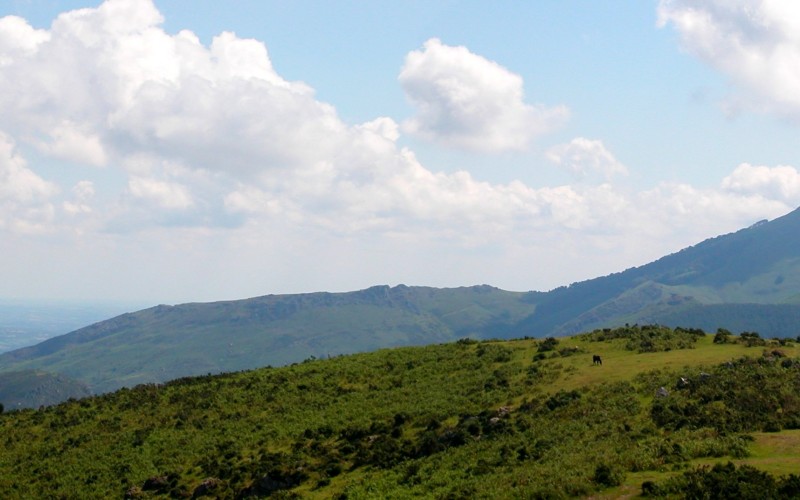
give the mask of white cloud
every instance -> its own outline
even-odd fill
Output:
[[[94,134],[85,134],[68,121],[51,129],[51,142],[38,144],[39,149],[53,157],[80,164],[99,166],[104,166],[108,160],[103,146],[98,136]]]
[[[444,46],[438,39],[430,39],[424,45],[423,50],[409,52],[398,80],[418,114],[403,124],[407,132],[454,147],[480,151],[524,150],[534,138],[561,125],[569,114],[565,106],[548,108],[524,103],[522,78],[496,63],[472,53],[465,47]]]
[[[187,30],[171,36],[159,28],[162,18],[150,1],[112,0],[98,7],[60,15],[48,33],[36,33],[28,51],[18,52],[7,68],[0,68],[0,80],[9,84],[0,101],[0,127],[22,122],[20,137],[54,157],[85,164],[123,166],[128,180],[119,202],[108,210],[89,209],[108,195],[90,199],[76,195],[60,204],[67,213],[93,214],[110,225],[139,230],[149,224],[224,225],[282,218],[299,225],[337,233],[377,232],[452,231],[455,226],[467,241],[487,241],[495,232],[543,226],[551,218],[570,227],[587,227],[600,211],[588,208],[595,192],[567,187],[534,189],[517,182],[499,186],[475,179],[469,172],[437,173],[419,163],[412,151],[398,149],[399,126],[387,116],[352,127],[340,121],[333,106],[317,101],[307,84],[285,81],[274,71],[264,44],[223,32],[206,48]],[[455,78],[451,94],[444,95],[450,118],[471,130],[452,139],[479,149],[496,150],[524,147],[531,138],[564,117],[565,110],[536,108],[523,103],[521,79],[498,65],[460,48],[447,47],[432,39],[423,53],[410,54],[401,79],[407,87],[430,85],[448,77]],[[439,71],[427,80],[421,71],[427,67]],[[455,110],[458,91],[468,94]],[[95,182],[93,190],[108,189]]]
[[[175,183],[140,177],[132,177],[129,182],[128,187],[128,191],[133,197],[149,201],[155,203],[158,207],[172,210],[175,209],[187,209],[193,205],[193,200],[188,190],[185,186]]]
[[[0,19],[0,66],[8,64],[18,57],[29,55],[35,52],[38,46],[49,39],[49,34],[44,30],[36,30],[29,25],[24,19],[14,16],[7,16]]]
[[[773,111],[800,117],[800,3],[786,0],[710,0],[699,3],[691,0],[661,0],[658,9],[660,26],[671,24],[679,33],[686,49],[729,75],[736,81],[757,93]]]
[[[594,174],[598,174],[605,180],[609,180],[617,174],[627,174],[627,168],[613,156],[600,140],[592,140],[581,137],[577,137],[568,143],[555,146],[547,151],[546,156],[550,161],[568,170],[579,178],[586,178]]]
[[[94,184],[90,181],[84,180],[78,182],[72,189],[73,199],[69,201],[65,201],[63,204],[64,211],[68,214],[73,215],[91,213],[92,209],[90,203],[95,194]]]
[[[797,204],[794,167],[739,167],[716,189],[700,190],[684,184],[661,185],[644,193],[633,193],[610,182],[627,170],[600,141],[580,137],[547,151],[548,159],[583,177],[597,178],[600,182],[558,186],[532,186],[519,181],[491,184],[464,170],[439,172],[397,143],[402,129],[457,147],[487,152],[523,149],[538,135],[563,122],[568,111],[525,104],[521,77],[461,47],[448,47],[433,39],[408,56],[399,81],[418,109],[417,117],[402,125],[385,116],[352,126],[342,121],[332,106],[318,100],[306,83],[286,81],[274,69],[264,44],[223,32],[206,47],[188,30],[171,35],[160,29],[161,15],[148,0],[111,0],[97,7],[60,15],[49,30],[35,30],[18,18],[0,18],[0,221],[0,231],[48,231],[81,238],[100,255],[120,260],[110,239],[133,256],[141,238],[174,251],[176,267],[207,266],[185,257],[196,251],[208,257],[215,252],[220,265],[237,259],[236,272],[271,261],[285,269],[307,266],[309,275],[358,273],[362,265],[376,270],[375,280],[384,280],[385,261],[403,260],[408,283],[446,266],[458,277],[466,267],[478,278],[487,261],[474,256],[490,251],[509,268],[524,269],[528,276],[551,272],[559,258],[572,257],[564,266],[577,277],[618,270],[609,259],[608,267],[593,268],[595,254],[639,256],[641,248],[652,248],[651,258],[664,252],[663,234],[670,234],[675,249],[703,238],[785,212]],[[241,246],[253,249],[248,260],[236,257]],[[319,259],[330,250],[341,259]],[[44,172],[63,183],[61,190]],[[56,174],[55,167],[74,170]],[[269,248],[273,259],[259,253]]]
[[[58,190],[57,186],[43,179],[27,167],[25,160],[16,153],[14,142],[4,134],[0,133],[0,229],[27,232],[37,232],[45,230],[53,215],[53,207],[49,199],[56,194]]]
[[[733,193],[749,196],[761,196],[765,198],[782,202],[790,206],[800,206],[800,172],[792,166],[778,166],[774,167],[762,166],[754,166],[744,162],[736,168],[731,174],[723,179],[721,186],[723,190]]]

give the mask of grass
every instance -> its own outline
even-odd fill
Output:
[[[0,416],[0,495],[4,498],[121,496],[129,489],[141,488],[147,478],[170,475],[172,483],[163,493],[141,492],[141,498],[188,495],[209,476],[224,481],[219,497],[232,497],[270,473],[288,475],[301,470],[304,476],[290,491],[304,498],[424,498],[574,496],[609,498],[637,496],[643,481],[659,481],[698,465],[727,461],[735,450],[725,436],[708,428],[672,430],[656,426],[650,417],[654,389],[665,383],[672,389],[678,374],[746,357],[761,358],[764,348],[715,343],[707,336],[699,338],[695,348],[643,354],[626,349],[624,339],[593,342],[584,337],[562,338],[554,350],[540,353],[541,339],[488,342],[467,341],[416,348],[400,348],[302,363],[287,367],[188,379],[161,386],[149,385],[35,411],[13,412]],[[739,460],[781,475],[800,464],[800,430],[753,434],[749,457]],[[624,473],[621,485],[610,487],[592,480],[599,463]],[[781,347],[788,356],[797,356],[797,347]],[[602,367],[591,364],[594,353],[603,357]],[[500,407],[509,407],[508,414],[498,419]],[[636,378],[654,370],[662,370],[649,378]]]
[[[774,433],[755,432],[751,434],[753,441],[748,450],[751,454],[746,458],[737,458],[729,456],[717,457],[713,459],[706,458],[693,460],[669,470],[635,472],[628,475],[624,483],[618,487],[607,490],[600,495],[591,497],[600,499],[613,498],[629,498],[638,497],[641,490],[641,484],[646,481],[662,482],[689,469],[704,466],[712,466],[717,463],[732,462],[738,466],[745,464],[752,466],[776,476],[783,476],[791,474],[797,474],[800,469],[800,430],[784,430]]]
[[[737,463],[746,463],[776,475],[783,475],[800,472],[800,430],[784,430],[777,433],[753,433],[754,441],[750,449],[752,455],[746,459],[733,462]]]
[[[757,348],[749,348],[739,343],[713,344],[713,336],[709,335],[698,339],[696,349],[685,349],[651,353],[639,353],[621,348],[623,341],[599,342],[591,342],[575,337],[562,340],[562,345],[577,346],[583,353],[567,357],[561,357],[543,361],[550,364],[560,363],[564,368],[560,377],[547,389],[553,392],[560,390],[572,390],[601,383],[617,382],[631,380],[637,375],[654,370],[678,370],[685,367],[710,366],[722,363],[745,356],[756,357],[762,355],[762,350]],[[794,346],[783,347],[789,356],[797,356],[800,349]],[[603,361],[602,367],[591,364],[593,354],[600,355]],[[525,354],[535,355],[535,347],[529,347]]]

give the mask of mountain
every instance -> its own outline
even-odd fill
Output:
[[[755,331],[766,337],[796,337],[800,328],[800,209],[772,221],[764,221],[731,234],[716,237],[643,266],[544,292],[509,292],[486,285],[448,289],[404,286],[378,286],[356,292],[273,295],[242,300],[155,307],[112,318],[30,347],[0,354],[0,372],[35,369],[61,374],[87,384],[95,393],[187,376],[280,365],[382,348],[447,342],[466,337],[481,339],[559,336],[629,324],[656,324],[701,328],[709,332],[721,327],[735,332]]]
[[[486,285],[452,289],[401,286],[378,286],[357,292],[272,295],[244,300],[172,306],[163,305],[119,316],[33,346],[0,355],[0,370],[38,369],[63,374],[85,382],[97,393],[142,383],[164,381],[184,376],[242,370],[271,365],[283,365],[311,358],[321,358],[388,347],[448,342],[464,337],[510,336],[514,325],[535,310],[531,300],[536,294],[508,292]]]
[[[537,301],[536,313],[523,323],[526,328],[555,335],[563,335],[598,327],[622,324],[626,322],[681,324],[712,329],[724,327],[734,330],[755,330],[769,336],[795,336],[800,332],[792,327],[800,316],[800,208],[771,222],[763,221],[734,233],[710,239],[646,265],[603,277],[578,283],[551,291]]]

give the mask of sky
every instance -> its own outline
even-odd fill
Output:
[[[356,290],[379,284],[448,287],[488,284],[509,290],[545,290],[641,265],[712,237],[783,215],[800,206],[800,3],[790,0],[509,1],[201,0],[5,0],[0,13],[0,298],[171,303],[236,299],[268,294]]]

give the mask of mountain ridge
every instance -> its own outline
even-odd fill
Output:
[[[0,355],[0,372],[33,369],[59,373],[87,384],[95,392],[181,377],[295,363],[308,359],[375,350],[380,348],[448,342],[467,337],[477,339],[563,336],[589,330],[638,323],[762,332],[766,336],[796,336],[795,321],[800,318],[800,209],[768,222],[760,222],[735,232],[711,238],[644,265],[543,292],[511,292],[487,285],[453,288],[379,285],[352,292],[269,295],[237,300],[157,306],[111,318],[39,344]]]

